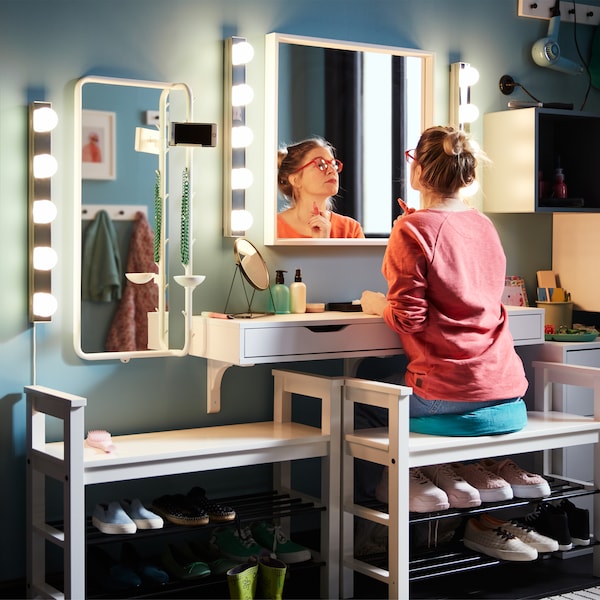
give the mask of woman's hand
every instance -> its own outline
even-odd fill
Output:
[[[360,301],[364,313],[382,316],[386,306],[387,306],[387,299],[383,293],[366,290],[362,293]]]
[[[313,238],[329,238],[331,230],[331,223],[328,217],[327,211],[320,211],[316,203],[313,203],[313,213],[309,221],[309,226],[310,226]]]

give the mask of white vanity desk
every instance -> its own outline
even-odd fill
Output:
[[[330,311],[321,313],[273,315],[248,319],[225,319],[194,316],[190,355],[207,358],[207,411],[212,414],[220,411],[220,386],[223,374],[231,365],[248,366],[258,364],[333,359],[356,359],[372,356],[381,357],[402,354],[402,348],[397,334],[389,329],[382,318],[360,312],[341,312]],[[525,307],[507,307],[510,329],[516,346],[544,343],[544,309]]]

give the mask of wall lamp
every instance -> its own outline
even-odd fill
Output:
[[[225,107],[224,122],[224,180],[223,225],[224,235],[228,237],[242,237],[251,226],[253,221],[252,215],[245,207],[245,191],[253,184],[253,174],[246,166],[246,150],[253,140],[253,132],[246,124],[246,106],[253,100],[253,90],[246,82],[246,66],[252,59],[255,51],[244,37],[233,36],[225,41],[225,79],[224,102]]]
[[[51,246],[51,225],[57,214],[56,205],[52,202],[51,187],[51,179],[57,170],[57,162],[51,153],[51,133],[58,123],[57,115],[50,102],[37,102],[30,103],[29,110],[28,175],[29,239],[29,317],[31,322],[50,322],[57,308],[57,300],[52,294],[52,282],[51,271],[57,262],[57,254]]]
[[[474,122],[479,116],[479,112],[478,107],[471,103],[471,87],[477,83],[479,79],[479,72],[468,63],[460,62],[450,64],[450,124],[459,129],[468,132],[470,124]]]

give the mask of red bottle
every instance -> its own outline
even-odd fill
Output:
[[[554,175],[553,194],[554,198],[560,198],[562,199],[567,198],[567,188],[566,184],[564,180],[564,174],[562,168],[557,168]]]

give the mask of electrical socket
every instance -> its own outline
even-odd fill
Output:
[[[591,25],[595,26],[600,24],[600,6],[597,6],[575,3],[575,14],[573,14],[573,2],[567,0],[560,2],[560,8],[561,22],[575,22],[579,25]],[[550,20],[551,16],[551,12],[555,4],[555,0],[518,0],[518,16]]]
[[[149,110],[145,111],[145,124],[148,125],[158,125],[159,121],[159,111],[155,110]]]

